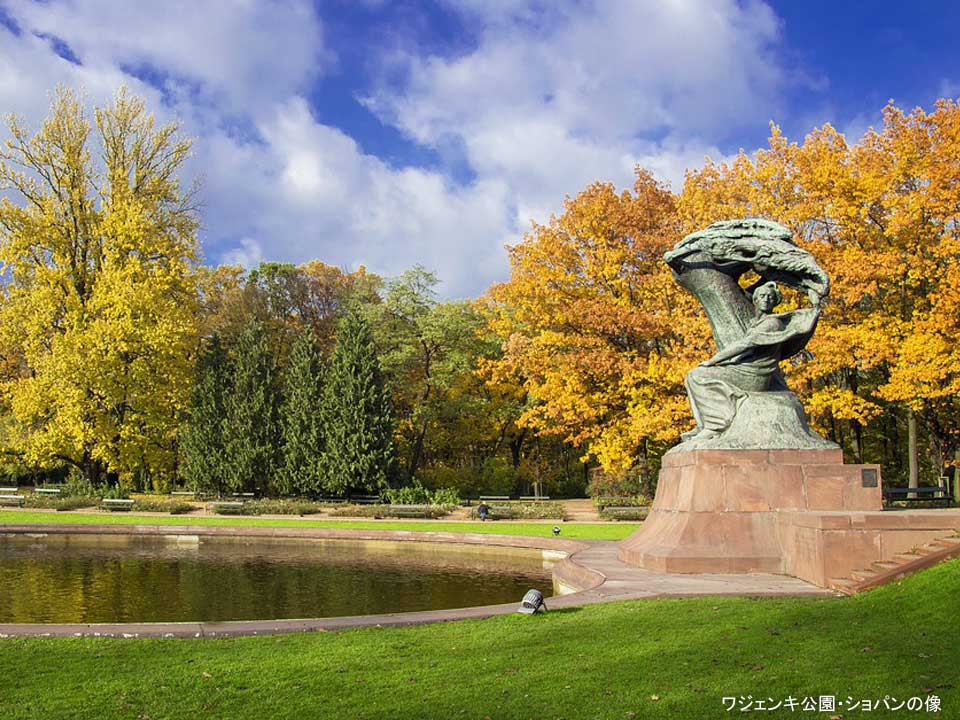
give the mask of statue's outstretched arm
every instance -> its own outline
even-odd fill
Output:
[[[717,352],[714,356],[699,365],[707,367],[713,366],[734,358],[752,349],[754,345],[748,341],[744,340],[727,345],[724,349]]]

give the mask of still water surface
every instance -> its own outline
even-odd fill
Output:
[[[538,588],[548,597],[552,587],[550,570],[538,554],[506,554],[489,548],[422,543],[256,539],[204,538],[175,541],[125,536],[55,535],[44,537],[0,536],[0,622],[51,623],[209,621],[323,617],[450,608],[519,601],[528,588]]]

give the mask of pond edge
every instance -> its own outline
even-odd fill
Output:
[[[593,597],[576,597],[602,585],[606,579],[603,573],[577,562],[576,555],[594,545],[589,541],[487,534],[385,530],[292,527],[165,525],[98,525],[10,524],[0,526],[1,535],[62,535],[201,536],[267,538],[341,539],[345,540],[419,542],[533,549],[541,550],[545,559],[558,559],[552,569],[553,579],[565,606],[595,602]],[[208,638],[265,635],[327,631],[360,627],[395,627],[467,619],[480,619],[517,612],[520,597],[516,603],[437,610],[324,618],[205,622],[16,624],[0,622],[0,637],[37,637]]]

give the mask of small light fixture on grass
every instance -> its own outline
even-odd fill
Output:
[[[518,612],[531,615],[539,612],[543,612],[547,610],[542,593],[535,589],[529,589],[523,598]]]
[[[559,536],[561,532],[561,528],[558,526],[554,526],[552,530],[554,536]]]

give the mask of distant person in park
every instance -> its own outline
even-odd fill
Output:
[[[479,517],[483,522],[487,519],[489,512],[489,506],[483,501],[481,501],[477,508]]]
[[[728,428],[736,413],[738,401],[745,397],[747,393],[775,390],[775,379],[779,377],[779,362],[790,357],[805,345],[813,333],[819,316],[819,308],[815,307],[774,314],[773,309],[783,301],[782,295],[775,282],[767,282],[756,288],[752,296],[755,315],[744,330],[743,338],[729,344],[687,374],[685,384],[699,431],[690,435],[684,435],[684,440],[715,438]]]

